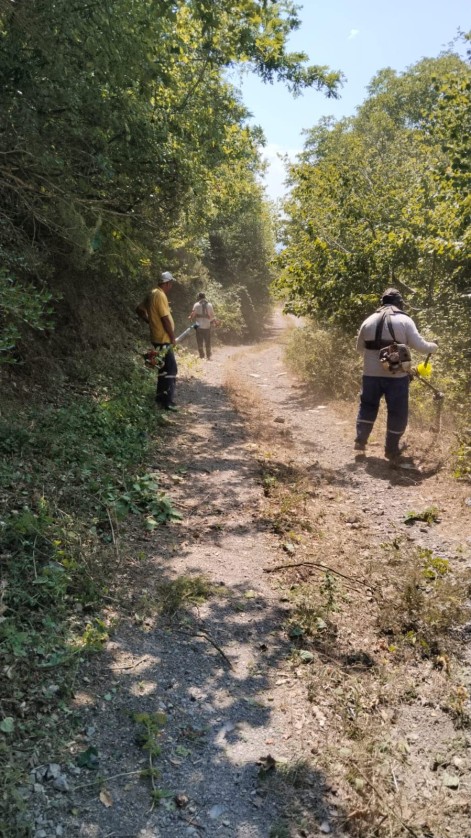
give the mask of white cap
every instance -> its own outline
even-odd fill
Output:
[[[161,275],[161,277],[158,284],[162,284],[175,281],[173,275],[168,271],[164,271]]]

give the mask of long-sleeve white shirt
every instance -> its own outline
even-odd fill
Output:
[[[205,307],[200,300],[194,304],[191,317],[198,323],[201,329],[209,329],[215,318],[213,307],[211,303],[206,301]],[[203,315],[205,311],[206,316]]]
[[[379,350],[365,348],[365,341],[375,340],[377,324],[383,313],[384,309],[380,309],[365,320],[361,326],[357,340],[357,350],[363,354],[364,360],[363,374],[367,376],[384,377],[404,377],[408,373],[402,372],[392,373],[382,365],[379,359]],[[425,355],[436,352],[438,347],[436,343],[427,341],[420,335],[413,320],[400,310],[393,307],[387,307],[390,308],[391,321],[395,336],[396,342],[405,344],[415,351]],[[380,339],[394,342],[392,337],[385,321]]]

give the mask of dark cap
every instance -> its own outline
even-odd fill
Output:
[[[383,293],[381,300],[381,305],[391,305],[395,306],[399,308],[403,308],[404,304],[404,300],[399,290],[391,287],[386,289]]]

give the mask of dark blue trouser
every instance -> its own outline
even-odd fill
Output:
[[[362,443],[366,443],[369,437],[378,413],[381,398],[384,394],[387,407],[387,419],[386,452],[393,453],[398,450],[400,438],[407,428],[408,414],[409,376],[399,378],[367,376],[363,376],[359,410],[356,428],[357,435],[356,440]]]
[[[166,349],[162,364],[158,369],[157,381],[156,400],[162,407],[167,407],[174,403],[176,387],[176,378],[178,370],[174,353],[172,348],[168,348],[170,344],[157,344],[152,344],[158,349]]]

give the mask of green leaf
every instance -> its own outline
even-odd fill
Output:
[[[76,763],[78,767],[85,768],[92,770],[97,770],[99,762],[98,755],[98,751],[95,746],[91,746],[76,756]]]
[[[13,717],[5,717],[0,723],[0,731],[7,734],[13,733],[15,728],[15,722]]]
[[[299,656],[302,662],[305,663],[309,663],[313,661],[314,659],[314,654],[311,652],[307,650],[300,650],[299,652]]]

